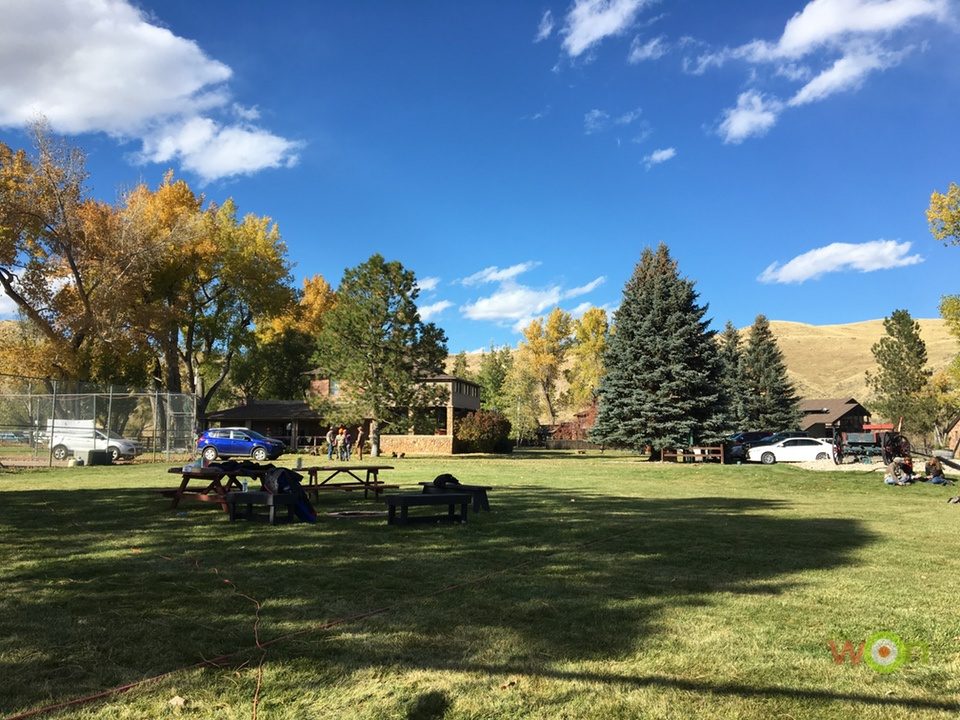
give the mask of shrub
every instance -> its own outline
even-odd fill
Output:
[[[509,438],[511,424],[505,416],[496,411],[479,410],[464,417],[455,424],[456,452],[473,452],[508,453],[512,451],[512,444]]]

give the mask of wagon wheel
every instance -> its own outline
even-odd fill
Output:
[[[896,455],[896,451],[894,447],[894,433],[885,431],[881,437],[881,454],[884,464],[889,464]]]
[[[885,464],[889,464],[896,457],[908,458],[911,454],[911,446],[907,437],[896,432],[888,432],[883,434],[881,441],[882,456]]]

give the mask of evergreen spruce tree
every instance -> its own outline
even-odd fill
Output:
[[[744,429],[746,420],[744,411],[743,382],[741,371],[741,340],[739,332],[731,322],[727,321],[723,331],[719,336],[720,382],[722,407],[721,412],[721,422],[724,434],[728,435]]]
[[[887,334],[870,348],[879,368],[875,373],[867,372],[867,382],[876,395],[870,405],[874,412],[896,423],[903,417],[905,432],[926,432],[931,429],[934,410],[925,391],[932,373],[927,368],[927,352],[925,344],[920,335],[920,327],[907,310],[895,310],[883,323]]]
[[[603,444],[641,450],[648,444],[658,451],[667,448],[716,441],[722,434],[719,410],[719,357],[714,335],[704,317],[707,308],[698,304],[693,282],[681,277],[666,245],[661,244],[656,251],[646,248],[624,290],[622,302],[614,317],[614,328],[603,360],[607,371],[598,390],[599,405],[597,422],[591,433],[592,439]]]
[[[767,318],[761,314],[756,317],[741,357],[742,394],[746,429],[779,431],[795,428],[800,420],[799,402],[794,386],[788,378],[782,354],[771,331]]]

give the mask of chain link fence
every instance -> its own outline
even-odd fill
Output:
[[[197,428],[196,401],[192,395],[95,384],[0,374],[0,462],[7,466],[22,465],[51,465],[67,462],[70,457],[83,458],[89,450],[106,450],[115,461],[142,459],[157,461],[193,453]]]

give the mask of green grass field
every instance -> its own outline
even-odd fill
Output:
[[[215,504],[188,503],[177,513],[156,491],[175,482],[161,464],[0,473],[0,716],[7,717],[157,676],[161,678],[59,713],[76,718],[480,718],[823,718],[952,717],[960,708],[960,625],[956,594],[960,564],[960,507],[945,502],[958,488],[883,486],[879,474],[811,473],[785,466],[666,466],[623,457],[526,453],[503,459],[468,457],[400,460],[382,479],[415,489],[416,482],[449,471],[465,482],[493,485],[492,512],[471,516],[468,525],[387,526],[384,518],[324,518],[316,525],[231,524]],[[865,662],[837,664],[827,643],[860,642],[882,630],[915,647],[907,663],[890,673],[878,673]],[[319,511],[382,509],[373,500],[341,493],[321,498]]]

